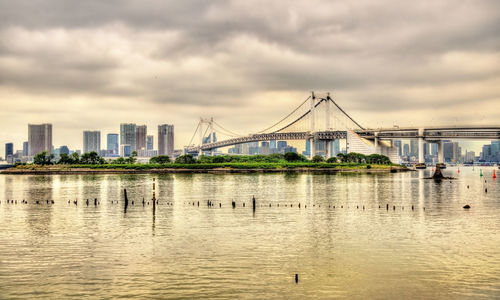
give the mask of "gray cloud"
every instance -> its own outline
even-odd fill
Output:
[[[441,122],[454,122],[458,115],[470,122],[468,115],[475,102],[489,108],[480,121],[493,123],[497,118],[500,100],[500,3],[494,0],[473,1],[339,1],[85,1],[0,0],[0,98],[3,104],[14,101],[22,105],[19,110],[5,104],[11,111],[4,111],[1,134],[10,140],[22,141],[13,134],[25,135],[26,122],[63,120],[63,135],[78,136],[73,130],[81,124],[82,130],[91,119],[93,127],[113,131],[112,125],[138,117],[138,109],[144,113],[143,119],[177,123],[179,146],[188,139],[197,115],[213,115],[230,125],[234,131],[249,132],[265,126],[285,113],[284,108],[292,108],[312,90],[333,91],[350,111],[365,124],[392,126],[393,121],[383,121],[406,113],[411,119],[408,123],[424,123],[439,116]],[[64,108],[76,105],[82,111],[89,110],[93,113],[66,119]],[[81,139],[70,137],[68,142],[78,148]],[[17,119],[9,121],[7,115],[15,110]],[[41,108],[65,105],[52,111]],[[450,116],[449,108],[453,106],[458,107]],[[274,106],[276,99],[280,99],[281,106]],[[12,125],[17,120],[25,123]],[[65,143],[62,138],[55,143]]]

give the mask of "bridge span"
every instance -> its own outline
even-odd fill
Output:
[[[189,144],[184,148],[186,152],[212,153],[217,149],[252,142],[279,140],[301,140],[310,141],[311,147],[310,158],[316,154],[314,147],[315,141],[326,141],[328,150],[330,141],[345,139],[347,152],[357,152],[365,154],[371,154],[375,153],[387,155],[394,161],[398,159],[397,152],[392,142],[396,139],[418,139],[419,162],[424,163],[423,148],[424,142],[438,143],[438,161],[443,164],[444,160],[443,140],[458,139],[482,139],[491,140],[500,139],[500,126],[444,126],[380,128],[376,129],[364,128],[349,115],[331,98],[329,93],[320,96],[312,92],[310,96],[298,107],[278,122],[267,128],[256,133],[247,135],[239,135],[221,126],[212,119],[201,119]],[[214,140],[215,132],[223,133],[231,138],[219,141]],[[198,145],[193,145],[192,141],[198,131],[200,140]],[[327,157],[333,154],[327,152]],[[205,125],[206,130],[202,131]]]

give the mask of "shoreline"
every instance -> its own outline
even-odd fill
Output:
[[[220,174],[243,173],[319,173],[324,174],[347,173],[363,173],[367,174],[374,173],[395,173],[411,171],[410,169],[392,166],[387,168],[373,168],[369,169],[365,168],[277,168],[273,169],[257,168],[223,168],[201,169],[168,168],[154,169],[102,169],[80,168],[56,169],[43,168],[41,169],[23,169],[13,168],[1,170],[0,174],[11,175],[82,175],[89,174],[93,175],[98,174]]]

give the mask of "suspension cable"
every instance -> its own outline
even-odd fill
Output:
[[[198,124],[189,143],[188,146],[191,146],[197,131],[198,131],[201,122],[198,122]]]
[[[212,122],[219,127],[219,128],[223,130],[227,133],[231,133],[229,134],[235,136],[240,137],[244,135],[238,134],[227,129],[222,126],[215,121]]]
[[[258,132],[256,133],[262,133],[276,126],[292,115],[294,113],[308,101],[311,97],[310,95],[308,98],[304,100],[304,102],[299,105],[299,106],[286,116],[276,123],[269,127],[265,129]],[[277,131],[273,131],[276,132],[278,132]],[[277,130],[279,131],[281,130]]]
[[[309,109],[309,110],[297,119],[291,123],[280,129],[276,131],[275,131],[271,133],[276,133],[281,131],[293,125],[302,119],[306,116],[311,112],[311,109]],[[315,104],[314,108],[316,108],[321,102],[325,100],[326,99],[320,99],[320,101],[319,102]]]
[[[343,110],[330,96],[327,96],[327,99],[333,102],[336,107],[355,124],[361,129],[364,130],[365,128],[363,127],[358,123]]]

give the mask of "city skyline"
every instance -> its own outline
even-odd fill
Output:
[[[52,123],[54,127],[54,144],[81,148],[81,130],[100,130],[102,134],[117,132],[117,125],[123,122],[143,124],[151,128],[166,122],[176,126],[176,145],[187,145],[199,117],[213,117],[225,126],[242,134],[257,132],[282,116],[307,97],[310,91],[331,91],[335,100],[366,127],[416,126],[465,124],[478,125],[496,123],[500,106],[500,64],[498,26],[500,4],[494,1],[417,3],[401,3],[397,1],[355,2],[316,1],[275,2],[271,5],[256,5],[249,2],[197,2],[172,5],[167,1],[144,1],[139,9],[130,1],[117,7],[110,3],[92,1],[74,4],[75,17],[68,19],[64,4],[57,1],[45,2],[0,2],[0,96],[2,107],[0,114],[0,143],[13,142],[16,146],[25,141],[26,124]],[[25,14],[26,6],[41,13]]]

